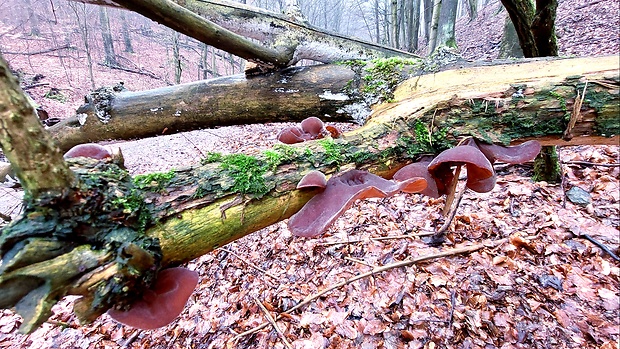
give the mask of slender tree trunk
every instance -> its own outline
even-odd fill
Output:
[[[114,49],[113,40],[111,32],[107,10],[106,6],[99,6],[99,16],[102,34],[102,37],[105,55],[104,64],[111,67],[118,66],[118,63],[116,59],[116,55]]]
[[[439,21],[442,5],[443,0],[433,0],[432,13],[432,18],[430,26],[429,40],[428,49],[428,53],[430,54],[434,51],[437,46],[438,33],[438,29]]]
[[[407,2],[407,11],[408,15],[407,20],[407,36],[408,40],[407,45],[407,50],[410,52],[415,52],[418,48],[418,39],[420,16],[420,6],[421,0],[412,0]]]
[[[519,44],[518,36],[514,26],[507,13],[505,22],[498,58],[503,59],[511,57],[518,58],[524,57],[523,52]]]
[[[25,6],[28,13],[28,19],[30,23],[30,29],[31,27],[30,35],[35,36],[39,36],[41,33],[39,25],[39,20],[32,6],[31,1],[32,0],[25,0]]]
[[[92,89],[95,90],[95,81],[93,73],[93,64],[92,60],[90,47],[89,42],[89,33],[87,23],[86,4],[69,3],[69,6],[73,9],[80,31],[82,39],[85,49],[87,60],[88,70]],[[78,6],[81,10],[81,14],[78,12]],[[80,16],[82,17],[80,21]]]
[[[475,19],[477,16],[478,7],[477,9],[478,1],[479,0],[466,0],[467,2],[467,8],[470,20],[470,21]]]
[[[429,45],[430,41],[431,24],[432,20],[434,4],[434,0],[421,0],[424,7],[423,13],[424,15],[424,30],[425,38],[427,46]]]
[[[208,64],[209,66],[208,57],[208,53],[209,49],[208,45],[204,44],[201,44],[201,52],[200,69],[201,75],[200,79],[204,79],[202,80],[208,79],[209,75],[208,76],[209,72]]]
[[[381,29],[380,20],[380,16],[379,1],[381,0],[374,0],[373,5],[374,18],[375,28],[375,33],[376,41],[377,43],[381,43],[383,41],[381,37],[381,32],[380,27]]]
[[[132,46],[130,34],[125,14],[125,10],[119,10],[119,14],[121,21],[121,27],[124,45],[124,52],[133,53],[134,51]]]
[[[179,39],[179,33],[175,31],[172,34],[172,49],[173,55],[172,59],[175,75],[175,84],[180,84],[181,80],[182,69],[181,62],[180,54]]]

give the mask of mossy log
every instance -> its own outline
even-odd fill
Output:
[[[619,88],[618,57],[560,60],[523,62],[497,66],[457,69],[413,78],[402,83],[394,92],[393,102],[382,104],[364,126],[337,139],[327,139],[288,146],[279,145],[255,157],[238,154],[225,156],[211,155],[200,167],[132,178],[114,164],[80,161],[71,164],[82,186],[59,199],[37,198],[28,202],[24,216],[4,229],[0,243],[3,262],[0,272],[0,307],[14,307],[25,319],[23,331],[31,331],[49,316],[51,305],[66,294],[84,295],[75,308],[81,321],[90,321],[114,304],[126,302],[148,284],[154,272],[161,268],[180,264],[262,228],[287,218],[302,207],[315,193],[294,188],[305,172],[315,168],[329,175],[350,168],[365,169],[388,178],[399,168],[423,154],[435,154],[470,136],[484,141],[509,145],[536,138],[544,144],[619,144]],[[28,249],[33,244],[50,247],[49,253],[40,252],[46,248]]]

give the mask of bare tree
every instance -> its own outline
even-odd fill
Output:
[[[28,13],[28,17],[30,24],[31,32],[30,30],[30,35],[37,36],[39,36],[41,33],[39,25],[39,20],[32,6],[31,1],[32,0],[25,0],[26,8],[26,9]]]
[[[88,26],[87,17],[86,4],[70,3],[69,5],[75,14],[75,18],[77,22],[80,29],[80,33],[85,50],[86,55],[89,74],[92,89],[95,90],[95,81],[93,73],[93,64],[92,60]]]
[[[121,30],[123,38],[124,48],[124,52],[132,53],[134,52],[131,41],[131,38],[124,10],[119,10],[118,12],[121,20]]]
[[[104,50],[104,64],[113,67],[118,66],[116,55],[114,49],[114,44],[111,32],[107,8],[102,5],[99,9],[99,17],[101,28],[102,38]]]

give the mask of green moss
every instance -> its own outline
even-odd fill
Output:
[[[285,144],[275,144],[272,149],[282,155],[282,162],[286,162],[290,161],[296,157],[298,153],[296,149],[296,148],[293,147]]]
[[[437,153],[451,147],[452,143],[447,139],[448,131],[447,127],[436,130],[431,134],[426,124],[422,120],[418,119],[413,126],[413,128],[415,139],[408,137],[400,137],[397,141],[397,145],[402,148],[409,158],[414,158],[424,153],[431,154]]]
[[[376,153],[364,150],[365,151],[357,151],[353,153],[349,156],[349,159],[356,164],[360,165],[361,164],[367,163],[375,160],[379,157],[378,153]]]
[[[201,160],[201,164],[205,164],[210,163],[219,162],[221,161],[223,156],[221,153],[217,152],[208,152],[204,158],[202,159]]]
[[[283,154],[280,153],[272,150],[267,150],[262,153],[265,158],[269,169],[273,171],[274,170],[282,163],[284,158]]]
[[[609,137],[620,134],[620,118],[617,116],[620,115],[620,97],[618,93],[612,93],[602,88],[596,86],[588,85],[584,100],[584,104],[596,110],[598,115],[595,122],[595,130],[601,135]],[[580,84],[576,87],[578,91],[583,91],[584,84]]]
[[[317,142],[323,147],[325,156],[325,163],[338,165],[342,163],[344,159],[343,155],[346,150],[343,145],[338,143],[334,142],[334,140],[330,138],[325,138],[327,139],[322,139]]]
[[[395,88],[406,76],[406,72],[402,71],[407,66],[412,66],[416,67],[421,65],[420,60],[412,59],[408,59],[397,57],[391,57],[372,60],[369,65],[365,67],[362,77],[363,85],[360,90],[364,94],[368,95],[372,98],[377,98],[381,101],[393,102],[393,93]]]
[[[267,172],[268,165],[263,162],[261,163],[257,158],[243,154],[232,154],[221,157],[221,167],[227,175],[233,179],[234,183],[231,189],[236,192],[243,194],[248,194],[257,197],[261,197],[269,191],[267,187],[263,175]]]
[[[171,170],[164,173],[154,173],[143,175],[138,175],[134,176],[133,181],[135,186],[140,189],[152,191],[157,192],[164,188],[176,175],[175,170]]]
[[[59,89],[55,88],[51,88],[51,89],[47,91],[44,97],[50,99],[55,100],[61,103],[65,103],[67,101],[67,97],[61,93]]]
[[[309,148],[305,148],[303,152],[303,156],[307,157],[305,158],[310,158],[313,154],[312,150]]]
[[[550,96],[556,99],[560,102],[560,108],[565,111],[567,110],[566,98],[556,90],[551,90],[548,92]]]
[[[551,183],[560,183],[562,175],[556,146],[544,146],[534,162],[534,170],[533,181],[545,181]]]

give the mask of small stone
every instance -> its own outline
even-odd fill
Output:
[[[591,203],[591,196],[588,192],[581,188],[574,185],[571,189],[566,192],[566,195],[569,200],[570,201],[574,204],[581,206],[586,206]]]

